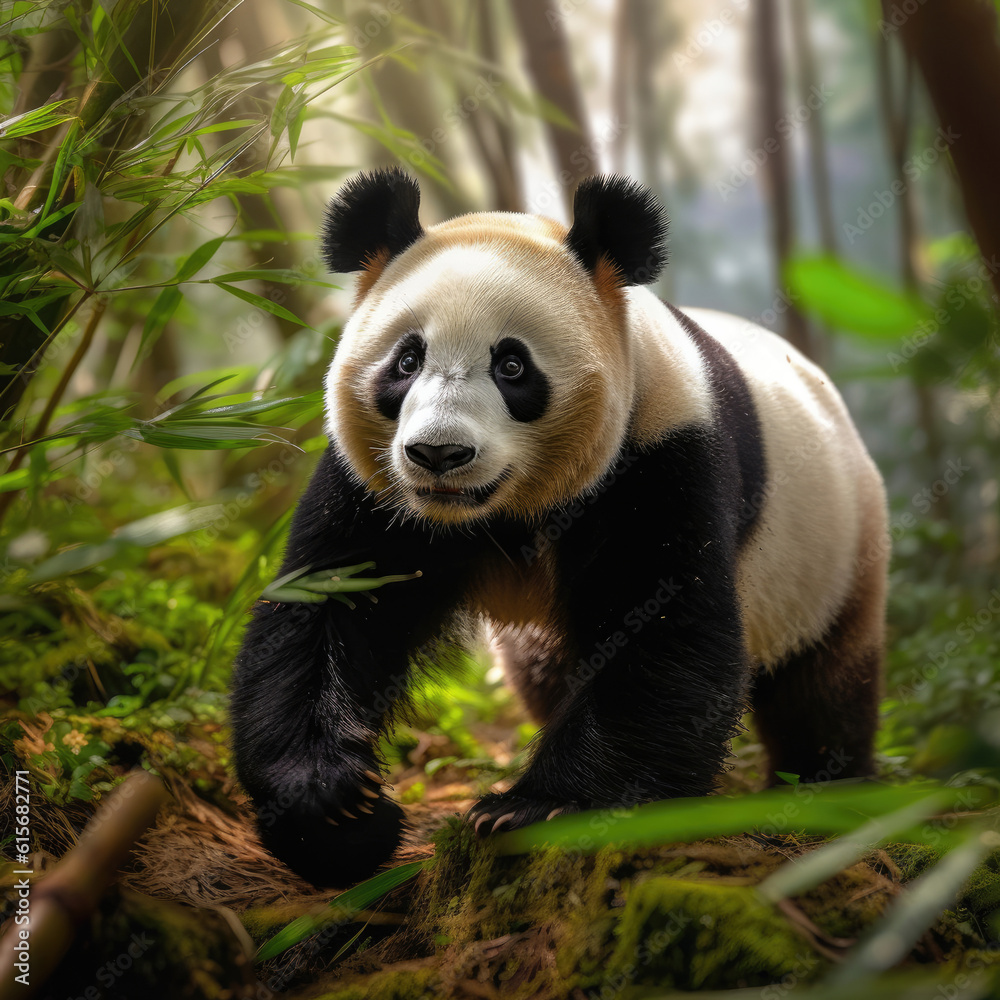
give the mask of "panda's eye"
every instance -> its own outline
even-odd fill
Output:
[[[406,350],[399,358],[397,364],[397,368],[400,374],[408,376],[416,373],[420,367],[420,358],[417,352],[413,350]]]
[[[498,374],[506,379],[513,380],[518,378],[524,373],[524,365],[520,358],[515,355],[508,355],[503,357],[497,366],[497,370]]]

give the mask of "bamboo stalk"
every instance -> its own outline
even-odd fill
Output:
[[[79,926],[96,907],[104,891],[128,856],[134,843],[152,823],[169,796],[160,779],[140,769],[132,774],[102,805],[85,829],[76,845],[68,852],[51,873],[35,881],[24,880],[29,917],[27,925],[11,922],[6,933],[0,939],[0,983],[14,983],[23,963],[29,966],[27,979],[19,982],[16,995],[27,999],[36,993],[72,944]],[[20,962],[18,950],[27,941],[27,963]]]

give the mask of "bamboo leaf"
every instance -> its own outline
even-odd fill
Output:
[[[212,282],[236,297],[258,308],[303,327],[307,324],[284,307],[261,296],[222,281],[214,280]]]
[[[688,799],[680,798],[628,808],[598,810],[559,817],[511,832],[500,833],[495,839],[500,854],[522,853],[544,844],[561,845],[572,849],[589,851],[618,842],[641,846],[691,841],[746,832],[757,828],[779,831],[803,830],[813,834],[832,835],[849,833],[871,817],[882,816],[925,799],[930,793],[939,793],[945,806],[952,802],[968,805],[971,789],[943,788],[934,784],[889,786],[880,784],[847,782],[779,788],[736,798],[716,797]],[[989,794],[986,789],[975,789],[976,802]]]
[[[883,816],[877,817],[847,834],[783,866],[759,885],[757,891],[766,901],[773,902],[799,894],[817,885],[853,864],[880,843],[912,827],[943,807],[946,799],[941,793],[934,793]]]
[[[140,344],[133,365],[133,369],[144,355],[145,349],[158,338],[167,323],[172,317],[183,299],[183,295],[177,287],[170,285],[163,288],[155,300],[145,320],[140,339]]]
[[[368,907],[389,892],[417,875],[425,867],[426,861],[416,861],[407,863],[381,873],[338,895],[329,904],[329,914],[322,918],[307,915],[296,919],[262,945],[256,956],[257,962],[263,962],[278,955],[334,922],[348,923],[355,913]]]
[[[878,279],[868,275],[830,255],[812,256],[793,257],[785,266],[785,280],[801,308],[814,313],[830,326],[877,341],[894,341],[911,334],[928,314],[927,306],[916,296],[897,291]]]
[[[190,254],[178,269],[173,280],[178,283],[186,281],[191,278],[207,264],[225,241],[227,237],[221,236],[210,240],[203,244]]]

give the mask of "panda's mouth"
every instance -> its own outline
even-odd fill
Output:
[[[498,479],[492,483],[479,487],[447,487],[443,486],[425,487],[420,487],[416,489],[417,496],[422,499],[458,505],[481,506],[491,498],[498,488],[502,479]]]

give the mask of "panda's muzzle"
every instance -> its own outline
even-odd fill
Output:
[[[494,482],[481,487],[466,487],[462,488],[441,486],[435,487],[421,487],[416,489],[417,496],[425,500],[433,500],[452,504],[478,506],[483,505],[496,491],[503,479]]]
[[[470,446],[453,444],[435,445],[418,443],[405,446],[404,450],[408,458],[417,465],[435,474],[440,474],[467,464],[475,458],[476,449]]]

